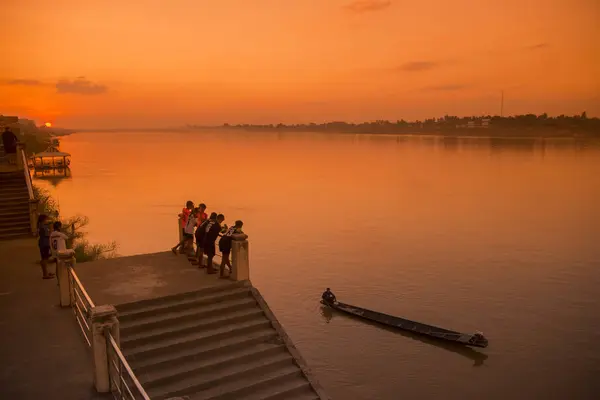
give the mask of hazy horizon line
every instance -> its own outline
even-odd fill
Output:
[[[545,113],[538,114],[532,113],[507,115],[503,116],[490,114],[486,115],[465,115],[461,116],[455,115],[445,115],[441,117],[431,117],[422,119],[408,120],[404,120],[403,118],[391,120],[392,119],[382,119],[368,120],[357,122],[338,120],[329,120],[321,122],[304,122],[284,123],[280,122],[274,123],[231,123],[225,122],[218,124],[205,124],[185,123],[181,125],[164,125],[144,126],[122,127],[117,126],[105,127],[62,127],[56,126],[55,128],[61,129],[80,130],[138,130],[174,129],[197,128],[225,128],[227,123],[230,127],[241,126],[267,126],[271,125],[276,126],[280,124],[285,126],[304,125],[308,125],[312,124],[321,125],[331,123],[342,123],[358,125],[367,123],[371,123],[379,121],[385,121],[394,123],[397,121],[403,121],[410,123],[422,122],[434,118],[437,120],[447,116],[452,117],[456,117],[461,119],[466,118],[508,118],[520,116],[531,115],[539,116],[546,114],[548,118],[555,118],[560,116],[571,117],[581,116],[583,113],[570,115],[566,114],[560,114],[552,115]],[[587,119],[595,119],[600,116],[591,116],[586,113]]]

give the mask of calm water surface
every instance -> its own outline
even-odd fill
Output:
[[[176,244],[176,216],[186,200],[207,203],[210,211],[224,212],[228,223],[243,218],[251,245],[251,276],[331,396],[339,400],[454,399],[593,399],[600,394],[600,149],[558,142],[552,144],[494,143],[484,140],[465,141],[377,136],[242,133],[85,133],[63,138],[61,148],[73,154],[72,179],[36,182],[54,191],[64,215],[84,214],[90,217],[89,237],[92,242],[118,241],[121,255],[163,251]],[[441,345],[322,311],[318,301],[322,290],[329,285],[342,301],[461,331],[483,330],[491,345],[480,351]]]

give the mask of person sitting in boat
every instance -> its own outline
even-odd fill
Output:
[[[333,304],[337,303],[337,300],[335,295],[331,292],[330,288],[327,288],[325,292],[322,295],[322,300],[326,303]]]

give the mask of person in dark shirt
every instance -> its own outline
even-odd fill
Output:
[[[338,301],[337,300],[335,296],[331,291],[330,288],[327,288],[325,292],[322,295],[322,301],[328,304],[334,304]]]
[[[7,154],[12,154],[16,153],[17,146],[18,140],[17,136],[11,131],[9,127],[6,127],[3,133],[2,134],[2,140],[4,148],[4,152]]]
[[[7,157],[10,164],[16,163],[16,156],[18,139],[16,135],[10,130],[7,126],[2,134],[2,141],[5,153]]]
[[[47,223],[48,216],[42,213],[38,218],[38,237],[39,235],[38,244],[39,248],[41,257],[41,266],[43,275],[43,279],[50,279],[54,277],[54,274],[48,272],[47,267],[51,254],[50,239],[50,229]]]
[[[199,269],[204,267],[203,263],[204,245],[204,241],[208,225],[213,221],[216,221],[217,217],[217,213],[212,212],[209,218],[200,224],[196,230],[195,235],[197,248],[196,251],[196,257]]]
[[[220,278],[225,278],[229,277],[223,273],[226,265],[229,269],[231,275],[232,267],[230,260],[230,255],[232,244],[233,238],[233,234],[242,233],[243,222],[241,220],[237,220],[234,226],[230,227],[222,236],[219,242],[219,249],[222,254],[222,261],[220,267]]]
[[[215,220],[209,220],[209,222],[206,229],[206,233],[204,239],[204,252],[207,256],[207,274],[215,274],[216,272],[213,266],[213,259],[216,253],[216,240],[221,232],[222,228],[221,225],[225,218],[223,214],[219,214]]]

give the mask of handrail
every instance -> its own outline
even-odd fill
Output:
[[[69,281],[70,293],[69,292],[72,310],[88,345],[91,347],[92,342],[91,321],[89,321],[91,309],[95,306],[93,302],[80,281],[72,266],[70,265],[66,267]]]
[[[29,198],[31,201],[35,200],[31,178],[25,153],[23,149],[21,147],[20,151],[22,159],[23,165],[23,169],[27,185],[28,190]]]
[[[105,329],[105,334],[109,341],[108,344],[116,355],[119,361],[119,367],[116,368],[119,375],[119,383],[114,382],[121,399],[125,398],[121,389],[119,389],[121,383],[124,383],[132,400],[138,400],[131,392],[131,390],[125,381],[122,376],[122,368],[124,368],[130,380],[132,381],[135,388],[143,400],[151,400],[150,398],[138,380],[132,370],[121,351],[119,347],[108,328]],[[111,365],[115,366],[110,359],[110,352],[108,352],[109,357],[109,370]]]
[[[109,377],[113,394],[119,400],[125,399],[134,400],[151,400],[145,391],[132,370],[121,351],[117,343],[111,334],[108,326],[104,330],[106,340],[106,345],[109,373]],[[79,279],[72,265],[67,266],[70,282],[70,290],[71,302],[76,319],[89,346],[91,347],[92,335],[91,323],[89,321],[91,309],[95,307],[94,303]],[[132,382],[135,387],[134,391],[137,395],[132,394],[132,389],[125,378]],[[112,372],[113,369],[118,375],[114,380]],[[116,355],[117,361],[114,360],[112,354]],[[125,369],[126,377],[122,376]],[[124,391],[126,388],[127,396]]]
[[[69,267],[69,271],[84,297],[86,301],[87,301],[91,308],[95,307],[95,305],[88,294],[83,285],[77,276],[74,269],[70,266]]]

